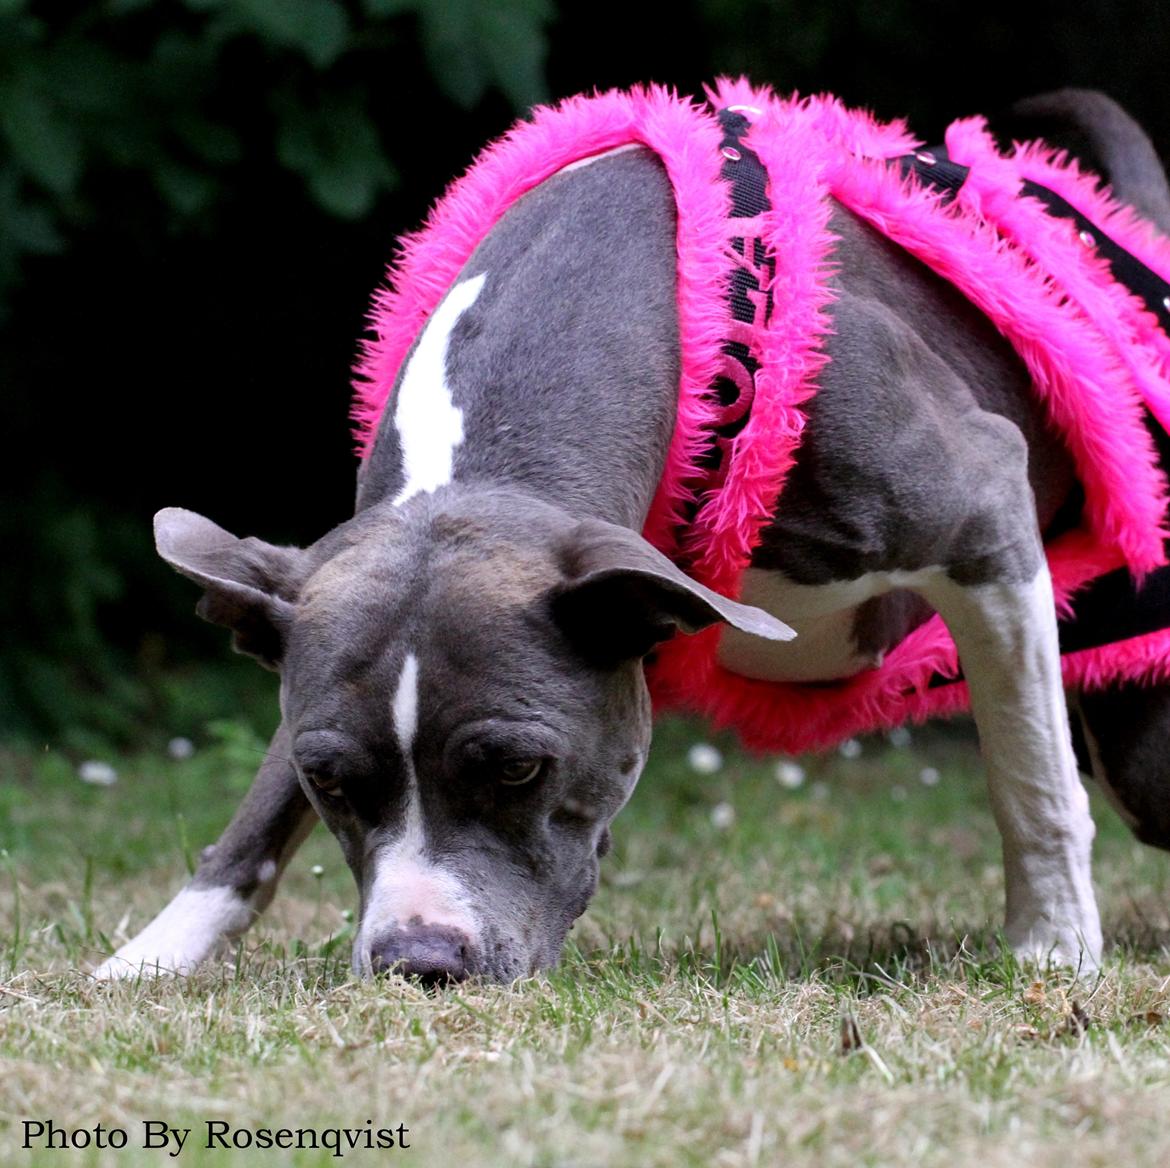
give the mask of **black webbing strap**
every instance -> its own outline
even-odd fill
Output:
[[[1163,567],[1148,574],[1139,588],[1127,570],[1121,569],[1095,579],[1075,600],[1073,617],[1059,625],[1061,653],[1069,653],[1114,643],[1170,627],[1170,567]]]
[[[743,113],[723,109],[717,116],[724,135],[719,146],[724,159],[720,173],[721,178],[729,184],[731,200],[730,219],[753,218],[772,208],[767,193],[767,171],[756,154],[742,142],[751,125]],[[735,266],[732,275],[729,301],[734,319],[747,323],[754,320],[755,310],[748,295],[749,290],[759,292],[759,283],[750,267]],[[753,260],[756,266],[765,261],[762,241],[755,240]],[[741,256],[745,255],[745,238],[733,236],[732,245]],[[728,346],[724,351],[733,352]]]
[[[1170,285],[1117,243],[1058,194],[1034,182],[1024,181],[1022,192],[1041,201],[1051,215],[1072,220],[1076,224],[1080,238],[1087,247],[1093,247],[1108,263],[1113,277],[1140,299],[1157,319],[1161,329],[1170,333]]]
[[[1170,332],[1170,284],[1147,267],[1057,193],[1035,182],[1023,180],[1021,193],[1040,201],[1050,215],[1072,221],[1082,242],[1093,249],[1106,260],[1115,279],[1141,300],[1158,321],[1164,331]],[[947,202],[955,197],[969,174],[969,168],[950,160],[944,147],[932,147],[895,160],[904,173],[912,173],[922,182],[941,192]]]
[[[969,174],[969,168],[951,160],[944,147],[932,147],[913,154],[902,156],[894,160],[904,174],[912,173],[923,183],[939,191],[944,197],[944,202],[950,202],[957,194]]]
[[[751,123],[744,113],[725,108],[716,114],[723,133],[720,148],[723,160],[719,176],[728,184],[730,196],[730,219],[754,219],[772,207],[767,192],[768,173],[757,154],[743,143]],[[709,393],[718,400],[724,416],[711,435],[712,440],[699,461],[715,484],[723,464],[727,443],[741,431],[750,419],[752,401],[742,399],[740,387],[729,377],[721,376],[711,385]],[[752,248],[751,262],[732,266],[729,284],[728,303],[732,318],[739,322],[750,323],[756,318],[756,308],[752,298],[761,292],[757,270],[774,270],[775,261],[767,255],[763,241],[757,237],[733,236],[730,243],[736,254],[746,259],[749,242]],[[742,366],[748,383],[753,383],[759,364],[742,341],[727,340],[722,351]],[[771,317],[772,293],[767,287],[764,291],[765,320]]]

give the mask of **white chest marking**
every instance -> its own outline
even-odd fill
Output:
[[[717,658],[725,668],[742,676],[771,681],[826,681],[849,677],[881,664],[881,655],[860,653],[853,635],[857,607],[868,600],[896,589],[921,589],[942,572],[942,568],[930,567],[914,572],[897,571],[868,574],[853,580],[813,586],[796,584],[777,571],[749,568],[743,573],[739,600],[765,610],[797,629],[796,639],[785,642],[769,641],[729,628],[722,631]]]
[[[419,663],[416,654],[407,653],[392,702],[393,726],[405,767],[406,808],[401,829],[391,839],[380,838],[371,842],[363,899],[363,916],[353,949],[353,963],[356,973],[369,974],[371,947],[390,930],[412,924],[455,927],[476,942],[479,930],[466,890],[458,877],[427,857],[425,830],[413,752],[418,723]]]
[[[453,286],[428,322],[409,360],[398,390],[394,418],[399,435],[405,481],[393,503],[400,504],[419,493],[433,491],[452,480],[454,452],[464,439],[463,411],[454,405],[452,391],[446,376],[447,356],[451,335],[460,318],[477,301],[486,280],[486,272]]]

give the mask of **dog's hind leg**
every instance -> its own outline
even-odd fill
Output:
[[[302,791],[291,762],[289,737],[282,724],[277,730],[251,788],[218,842],[205,850],[191,880],[150,923],[93,972],[96,978],[106,979],[163,973],[187,974],[229,940],[245,932],[271,901],[282,870],[318,819]]]
[[[1094,779],[1139,841],[1170,851],[1170,685],[1120,683],[1105,690],[1080,694],[1073,707],[1079,716]]]

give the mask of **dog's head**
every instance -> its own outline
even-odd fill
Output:
[[[299,779],[310,801],[340,842],[361,892],[361,915],[352,962],[361,974],[393,966],[428,980],[456,980],[473,973],[504,981],[555,963],[567,932],[593,895],[613,818],[630,796],[645,761],[650,741],[650,707],[642,670],[645,653],[677,631],[692,632],[721,620],[755,635],[786,640],[793,632],[765,613],[722,598],[691,580],[635,533],[597,520],[582,521],[518,493],[445,490],[396,507],[372,506],[304,551],[235,537],[191,512],[168,508],[156,517],[156,541],[163,559],[204,586],[199,614],[233,630],[236,647],[280,672],[282,710]]]

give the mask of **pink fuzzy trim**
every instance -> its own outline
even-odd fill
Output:
[[[1034,388],[1069,448],[1086,492],[1085,520],[1102,541],[1117,547],[1135,572],[1141,573],[1164,563],[1162,523],[1166,491],[1128,378],[1099,332],[1069,307],[1061,288],[999,234],[992,223],[962,212],[963,202],[944,206],[935,192],[904,180],[886,163],[837,155],[829,179],[834,196],[959,289],[1012,344],[1032,376]]]
[[[1100,260],[1076,242],[1074,233],[1013,193],[1024,177],[1053,189],[1154,270],[1170,277],[1170,245],[1059,157],[1036,145],[1018,146],[1007,159],[997,155],[979,122],[957,122],[948,133],[948,150],[972,169],[959,200],[947,207],[934,192],[902,179],[886,162],[920,146],[901,123],[883,124],[828,97],[783,100],[746,82],[722,80],[710,96],[714,106],[743,105],[752,126],[746,141],[769,169],[771,209],[758,221],[728,223],[729,192],[719,177],[721,128],[709,113],[661,88],[578,98],[536,112],[486,151],[434,208],[423,231],[402,241],[387,287],[376,294],[356,374],[355,429],[361,455],[368,455],[401,364],[428,317],[487,233],[517,198],[571,162],[628,143],[644,143],[662,158],[678,202],[678,296],[682,363],[677,423],[644,534],[717,590],[734,595],[762,526],[774,511],[799,441],[806,405],[826,358],[819,346],[828,329],[829,193],[954,284],[997,325],[1026,363],[1054,427],[1069,445],[1086,490],[1086,529],[1069,533],[1047,548],[1058,610],[1068,612],[1075,592],[1095,577],[1126,564],[1136,574],[1162,563],[1166,488],[1139,416],[1142,402],[1170,426],[1170,343],[1141,304],[1113,284]],[[755,681],[726,671],[717,662],[719,629],[664,644],[650,678],[657,704],[688,707],[736,729],[750,747],[794,752],[832,745],[851,735],[966,709],[966,685],[929,686],[933,678],[958,676],[957,650],[937,616],[889,653],[883,667],[832,685],[806,686]],[[742,337],[759,361],[751,419],[735,440],[720,491],[696,499],[703,478],[694,471],[720,413],[708,390],[720,373],[732,324],[726,307],[730,236],[757,233],[777,261],[772,319]],[[1170,680],[1170,631],[1070,656],[1063,661],[1068,684],[1096,687],[1117,679]],[[684,517],[698,505],[692,527],[683,532]]]
[[[1117,202],[1096,176],[1081,171],[1075,162],[1062,153],[1051,150],[1042,143],[1015,144],[1012,157],[1022,177],[1048,187],[1091,221],[1108,236],[1165,280],[1170,280],[1170,240],[1130,208]],[[1144,348],[1156,355],[1161,382],[1142,385],[1142,392],[1151,411],[1165,429],[1170,430],[1170,337],[1160,328],[1156,319],[1144,306],[1131,298],[1130,323]]]
[[[827,259],[833,239],[827,228],[830,208],[818,158],[805,152],[801,135],[789,133],[790,112],[767,89],[753,90],[744,82],[720,81],[711,98],[717,109],[740,104],[760,109],[761,115],[747,114],[752,124],[744,143],[756,152],[771,177],[769,196],[772,206],[754,227],[741,218],[725,226],[725,234],[759,235],[778,262],[771,286],[773,306],[769,324],[762,319],[739,335],[759,363],[750,420],[734,441],[723,484],[704,501],[684,541],[684,558],[695,577],[723,594],[735,595],[762,523],[772,514],[798,447],[806,417],[799,407],[815,393],[817,374],[828,359],[820,345],[831,328],[826,308],[832,296],[827,284]],[[761,296],[767,289],[765,273],[761,272]],[[724,308],[724,336],[729,327]]]
[[[1163,335],[1149,336],[1152,321],[1065,226],[1052,220],[1028,200],[1008,201],[1007,189],[1020,181],[984,151],[975,159],[974,125],[960,124],[948,134],[948,150],[960,161],[976,163],[959,203],[949,209],[934,192],[903,181],[884,160],[918,148],[900,125],[884,127],[828,98],[769,106],[769,94],[739,90],[734,100],[768,109],[753,131],[752,145],[761,155],[764,129],[782,127],[788,150],[767,156],[773,197],[793,173],[795,190],[813,173],[840,201],[960,288],[1009,338],[1028,367],[1055,428],[1065,436],[1086,487],[1088,530],[1071,532],[1047,548],[1057,608],[1067,614],[1077,588],[1126,562],[1137,574],[1164,562],[1165,484],[1139,413],[1142,399],[1153,406],[1167,390],[1166,369],[1149,355],[1162,353]],[[882,667],[834,684],[814,687],[752,680],[727,671],[717,662],[719,628],[662,645],[652,679],[657,704],[698,710],[721,726],[734,727],[749,747],[795,753],[832,746],[852,735],[965,711],[969,701],[966,683],[930,686],[936,677],[956,678],[959,671],[957,652],[945,624],[936,616],[888,654]],[[1157,634],[1071,656],[1063,661],[1067,683],[1094,687],[1125,676],[1149,681],[1170,675],[1170,634]],[[787,420],[806,395],[789,396],[757,427],[758,391],[752,426],[744,430],[772,461],[772,472],[783,475],[797,430]],[[745,521],[753,538],[758,528],[743,511],[737,540],[708,535],[713,544],[740,552]],[[724,590],[736,557],[726,554],[706,579]],[[803,212],[810,237],[820,224],[806,203]],[[791,253],[783,235],[774,247],[783,264]],[[705,516],[730,515],[739,495]],[[1130,351],[1149,340],[1145,353]]]
[[[1167,489],[1143,415],[1143,406],[1166,394],[1167,383],[1150,336],[1151,328],[1163,342],[1166,338],[1144,306],[1112,277],[1106,261],[1080,241],[1074,224],[1048,214],[1040,202],[1019,194],[1024,177],[1013,159],[1000,155],[982,119],[968,119],[954,123],[947,131],[948,152],[955,161],[972,168],[958,198],[966,209],[991,223],[1045,273],[1052,287],[1067,299],[1063,306],[1087,337],[1096,331],[1099,341],[1080,350],[1098,356],[1095,366],[1079,368],[1080,380],[1057,407],[1061,412],[1054,419],[1069,438],[1082,482],[1097,499],[1118,500],[1135,508],[1130,516],[1118,515],[1117,523],[1135,524],[1139,533],[1145,532],[1155,556],[1162,556]],[[1136,572],[1155,565],[1129,557]],[[1099,410],[1109,408],[1109,426],[1101,426]],[[1067,329],[1060,342],[1066,348],[1070,339]],[[1084,394],[1085,385],[1093,387],[1094,393]]]

